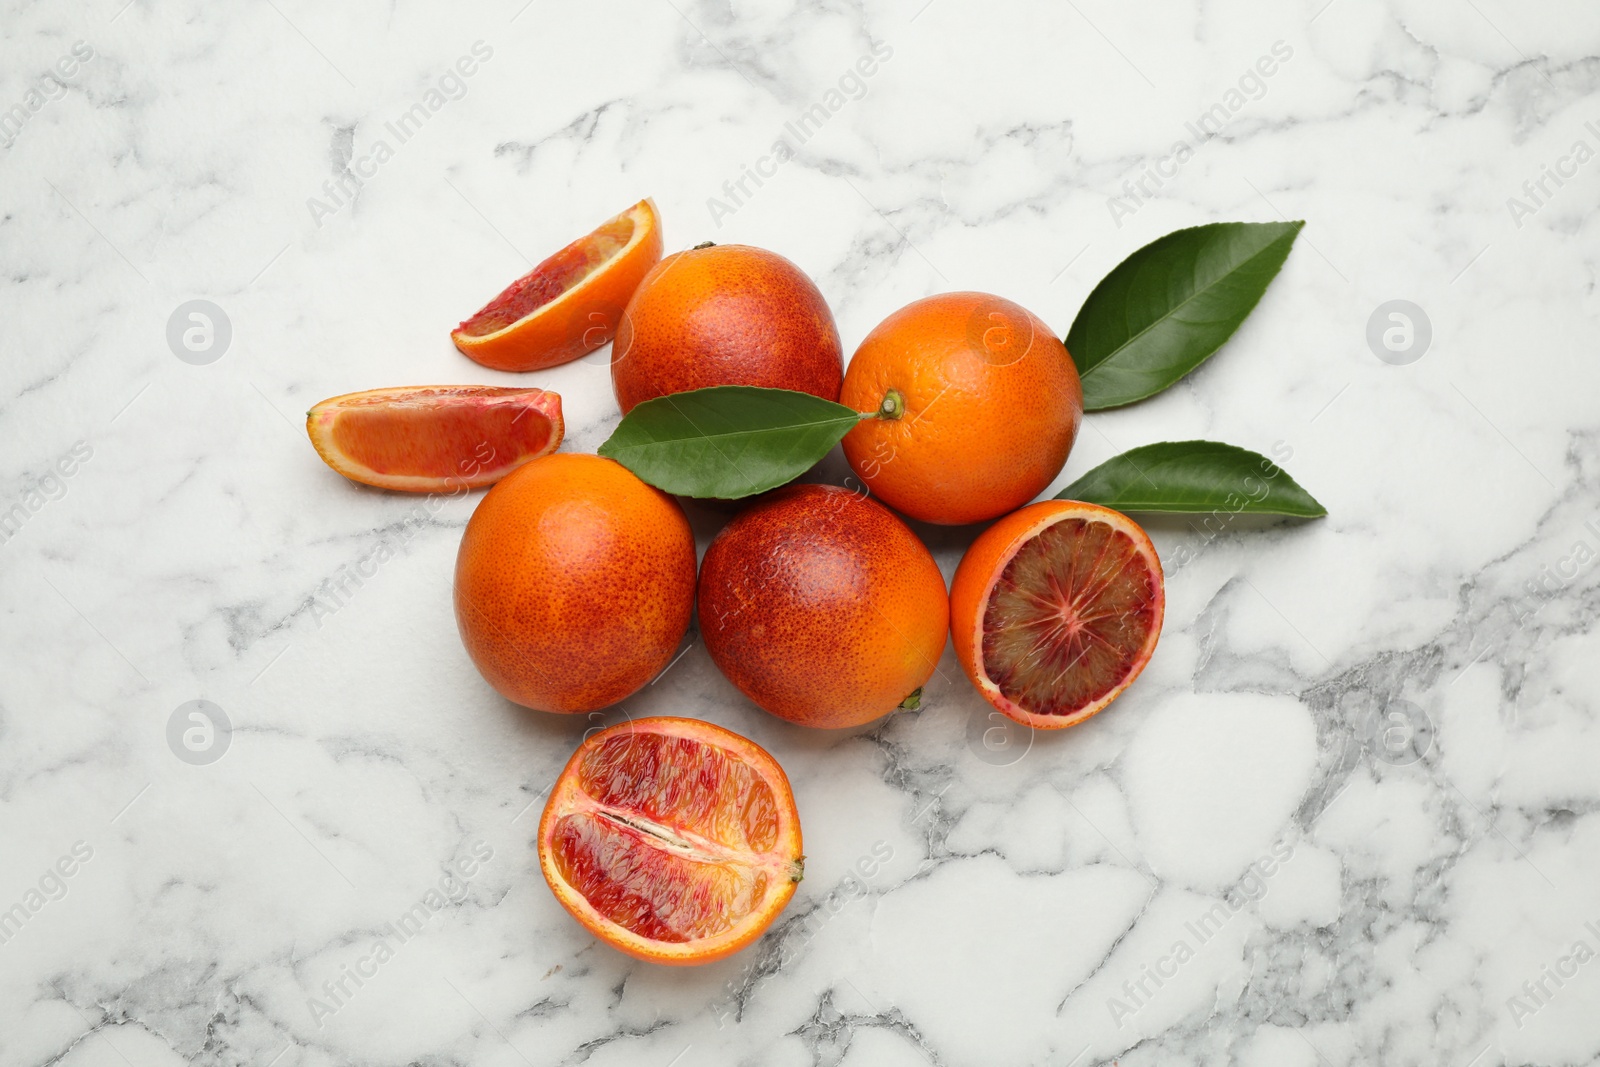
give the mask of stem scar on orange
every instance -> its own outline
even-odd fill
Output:
[[[789,781],[773,757],[753,742],[719,726],[688,718],[656,717],[618,724],[589,736],[570,759],[551,792],[539,825],[538,852],[541,870],[560,904],[600,940],[638,959],[676,965],[709,963],[739,950],[758,938],[792,897],[803,870],[801,829]]]
[[[1164,612],[1164,588],[1160,561],[1147,535],[1132,519],[1116,511],[1086,502],[1051,500],[1024,507],[996,523],[974,541],[959,565],[951,589],[951,632],[959,662],[971,682],[991,705],[1016,721],[1036,728],[1055,729],[1078,724],[1106,707],[1132,683],[1150,659],[1159,638]]]
[[[505,371],[526,371],[546,368],[577,359],[613,339],[631,294],[662,255],[662,232],[653,201],[646,198],[555,253],[509,286],[451,333],[458,350],[482,365]]]
[[[846,434],[842,448],[851,467],[875,495],[907,516],[937,524],[974,524],[1012,511],[1042,492],[1063,468],[1082,417],[1082,389],[1075,366],[1063,345],[1041,320],[1011,301],[983,293],[957,292],[920,299],[891,314],[862,340],[847,369],[839,401],[860,412],[875,413]]]

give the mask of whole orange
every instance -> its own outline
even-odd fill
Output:
[[[709,245],[667,256],[652,268],[632,294],[615,337],[611,369],[617,401],[625,414],[640,402],[668,394],[719,385],[746,385],[799,390],[831,400],[838,399],[842,372],[842,348],[832,314],[818,289],[797,266],[776,253],[744,245]]]
[[[934,670],[946,642],[949,606],[944,580],[932,556],[907,526],[881,505],[843,488],[806,484],[775,490],[735,517],[709,545],[702,564],[698,600],[700,628],[711,657],[725,676],[754,702],[772,714],[803,725],[832,728],[854,726],[885,715],[915,695]]]
[[[891,314],[865,337],[848,366],[839,401],[844,405],[879,416],[862,420],[842,441],[847,461],[872,493],[907,516],[933,523],[962,524],[988,520],[1025,504],[1046,487],[1062,469],[1082,419],[1082,391],[1076,367],[1062,344],[1041,320],[1011,301],[978,292],[958,292],[920,299]]]
[[[470,519],[460,544],[455,573],[455,610],[462,641],[481,674],[507,699],[541,711],[580,713],[607,707],[639,690],[666,666],[687,631],[694,603],[695,546],[689,525],[678,503],[611,460],[590,455],[558,453],[532,460],[497,483],[484,497]]]

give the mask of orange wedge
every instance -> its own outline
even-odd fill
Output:
[[[382,488],[413,492],[448,492],[491,484],[530,460],[556,450],[565,434],[559,395],[540,389],[479,386],[410,386],[351,393],[319,402],[307,414],[307,431],[316,450],[327,465],[351,480]]]
[[[538,851],[542,871],[560,903],[598,939],[641,960],[678,965],[707,963],[724,957],[755,941],[787,904],[802,876],[803,855],[799,821],[788,780],[774,759],[756,744],[721,727],[694,719],[658,717],[622,723],[591,735],[578,748],[552,790],[539,826]]]
[[[457,328],[451,336],[458,349],[480,364],[503,371],[537,370],[568,362],[599,348],[613,338],[630,297],[663,252],[661,229],[653,201],[646,198],[562,249],[517,280]]]

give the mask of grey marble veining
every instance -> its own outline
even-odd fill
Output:
[[[0,591],[0,1064],[330,1064],[1247,1064],[1587,1064],[1600,1062],[1600,644],[1600,370],[1596,195],[1600,188],[1600,16],[1589,3],[1415,0],[1193,3],[1152,9],[1097,0],[794,5],[640,0],[619,5],[203,5],[98,0],[86,7],[9,2],[0,21]],[[480,369],[450,347],[447,330],[534,261],[646,194],[661,207],[669,250],[708,240],[770,246],[807,269],[833,305],[847,350],[907,300],[964,287],[1005,294],[1064,332],[1092,284],[1136,247],[1171,229],[1217,219],[1307,219],[1294,253],[1258,309],[1220,355],[1167,395],[1089,418],[1058,485],[1138,443],[1207,436],[1275,455],[1331,512],[1317,523],[1169,518],[1148,523],[1169,572],[1166,627],[1153,664],[1111,711],[1058,737],[1002,730],[947,653],[919,711],[835,735],[793,729],[746,704],[695,643],[661,680],[603,716],[523,715],[484,685],[461,650],[450,609],[450,566],[476,495],[428,498],[361,490],[320,465],[300,413],[326,395],[397,383],[530,381],[563,395],[570,449],[593,450],[617,422],[604,352],[527,378]],[[806,881],[764,940],[731,960],[686,972],[639,965],[595,943],[552,900],[530,845],[544,793],[584,729],[658,712],[702,716],[747,734],[776,754],[795,784],[807,845]],[[1380,359],[1368,326],[1395,299],[1422,309],[1430,342]],[[974,531],[920,528],[949,577]],[[692,509],[702,549],[727,513]],[[223,715],[232,731],[183,737]]]

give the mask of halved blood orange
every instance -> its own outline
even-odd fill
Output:
[[[580,357],[612,340],[628,301],[647,272],[660,260],[663,246],[659,221],[653,202],[646,198],[554,254],[509,286],[451,333],[459,350],[484,366],[507,371],[530,371],[554,366]]]
[[[479,386],[407,386],[345,394],[319,402],[307,412],[307,433],[320,456],[334,470],[355,481],[382,488],[415,492],[447,492],[490,484],[527,462],[557,449],[565,429],[559,394],[538,389]]]
[[[1024,507],[997,522],[976,539],[959,565],[951,589],[951,634],[962,670],[990,704],[1011,718],[1036,728],[1053,729],[1076,725],[1109,705],[1143,670],[1159,639],[1165,605],[1161,563],[1147,535],[1134,521],[1119,512],[1086,502],[1051,500]]]
[[[803,857],[800,825],[789,783],[775,760],[756,744],[719,726],[687,718],[657,717],[622,723],[591,735],[580,745],[553,788],[539,826],[538,850],[542,871],[560,903],[597,938],[639,959],[666,964],[700,964],[720,959],[755,941],[788,902],[802,876]]]

